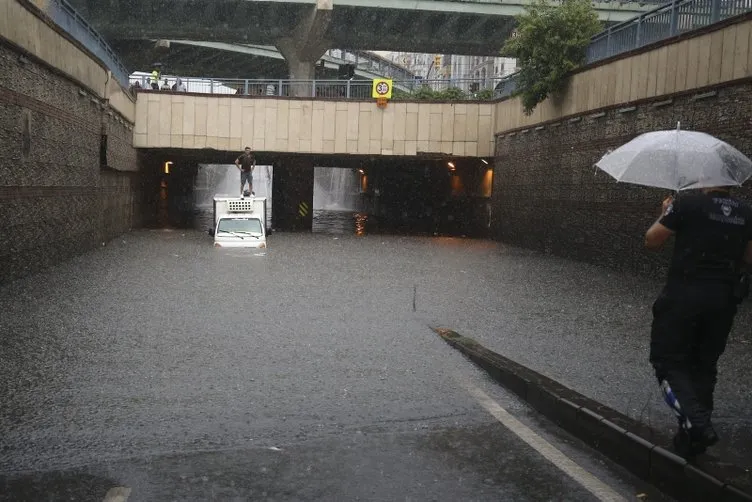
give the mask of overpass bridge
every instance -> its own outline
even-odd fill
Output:
[[[415,1],[397,0],[202,0],[191,2],[176,0],[113,0],[106,2],[94,0],[68,0],[107,40],[142,39],[184,39],[267,45],[286,38],[304,38],[303,34],[314,35],[322,48],[337,48],[479,55],[495,55],[512,30],[515,17],[533,0],[419,0]],[[601,20],[609,23],[626,21],[664,1],[649,0],[640,2],[622,2],[598,1],[594,4]]]
[[[495,56],[513,30],[515,19],[532,0],[458,0],[259,0],[200,0],[193,2],[174,0],[112,0],[104,3],[96,0],[71,0],[72,5],[112,44],[122,44],[130,40],[186,40],[266,45],[275,44],[288,63],[289,78],[307,80],[315,78],[315,64],[328,49],[409,51],[431,53]],[[648,10],[660,1],[651,0],[639,3],[595,2],[595,7],[601,20],[607,23],[622,22]],[[65,0],[45,0],[53,4]]]
[[[487,157],[492,156],[495,102],[432,103],[428,102],[392,102],[384,109],[378,108],[373,100],[353,101],[234,95],[183,93],[160,91],[140,91],[137,99],[134,131],[134,147],[144,149],[165,149],[208,150],[238,152],[246,146],[271,154],[297,154],[405,157],[416,156]]]
[[[155,40],[121,40],[114,43],[113,47],[127,67],[150,72],[154,62],[161,62],[163,73],[174,75],[210,75],[215,78],[237,78],[241,76],[257,79],[287,79],[287,65],[281,53],[273,46],[204,41],[182,40],[162,40],[159,47],[155,47]],[[377,78],[388,77],[400,80],[413,80],[416,74],[401,66],[375,54],[365,51],[348,51],[332,49],[325,52],[317,64],[316,79],[338,79],[340,65],[353,64],[355,78],[369,80]]]

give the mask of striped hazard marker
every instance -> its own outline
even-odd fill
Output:
[[[299,204],[299,216],[304,217],[308,214],[309,210],[309,205],[304,201]]]

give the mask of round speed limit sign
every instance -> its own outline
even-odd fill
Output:
[[[388,94],[390,88],[388,84],[385,82],[379,82],[376,87],[376,92],[380,95],[384,95]]]
[[[388,79],[374,79],[372,89],[372,98],[383,98],[390,99],[392,95],[392,80]]]

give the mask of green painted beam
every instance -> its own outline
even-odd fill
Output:
[[[440,0],[335,0],[335,10],[337,6],[371,9],[397,10],[419,12],[446,12],[456,14],[467,14],[512,17],[522,12],[525,6],[532,4],[534,0],[513,0],[509,1],[495,0],[448,0],[444,1]],[[625,2],[595,1],[594,6],[601,20],[616,21],[625,21],[666,2]]]
[[[269,46],[257,46],[185,40],[171,40],[169,50],[154,51],[155,41],[140,41],[127,40],[116,42],[113,47],[121,56],[128,66],[136,71],[150,71],[152,63],[159,62],[164,63],[164,71],[170,74],[199,77],[208,76],[220,78],[278,79],[286,79],[288,71],[283,57],[276,48]],[[346,61],[325,55],[321,58],[325,62],[323,73],[316,78],[329,78],[336,79],[339,65]],[[359,67],[355,72],[357,78],[370,80],[384,76]]]

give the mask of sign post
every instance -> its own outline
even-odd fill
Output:
[[[386,108],[388,101],[392,96],[392,79],[374,79],[372,85],[372,97],[376,100],[378,108]]]

